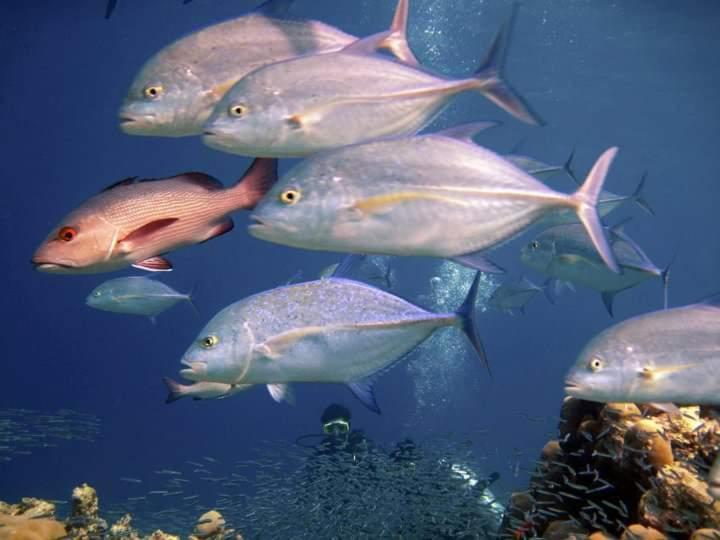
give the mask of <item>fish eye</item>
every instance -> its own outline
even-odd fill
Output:
[[[93,294],[94,297],[100,297],[102,293],[100,292],[102,291],[94,291]]]
[[[203,348],[208,349],[209,349],[215,346],[219,343],[219,338],[215,335],[208,335],[202,339],[200,343]]]
[[[73,240],[77,236],[77,232],[74,228],[70,227],[62,227],[58,233],[57,238],[62,241],[69,242]]]
[[[540,246],[540,245],[539,241],[535,240],[531,242],[530,243],[530,248],[534,250],[538,249]]]
[[[301,198],[301,194],[299,190],[294,188],[289,188],[280,193],[279,198],[280,202],[287,205],[292,205],[298,202]]]
[[[599,358],[595,357],[590,360],[589,365],[589,369],[594,372],[597,372],[603,368],[604,364],[602,360]]]
[[[146,98],[150,99],[154,99],[160,96],[163,91],[163,87],[160,85],[155,85],[153,86],[148,86],[143,90],[143,94]]]
[[[248,108],[241,104],[234,104],[229,107],[229,115],[235,117],[241,117],[246,114]]]

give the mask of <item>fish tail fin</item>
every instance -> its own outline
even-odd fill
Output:
[[[552,278],[547,278],[540,287],[540,288],[548,302],[552,305],[556,304],[555,303],[555,299],[552,294],[552,292],[554,287],[553,283],[554,279]]]
[[[581,184],[577,177],[576,173],[573,169],[573,163],[576,151],[576,147],[573,147],[562,167],[562,168],[566,175],[578,185]]]
[[[617,147],[612,147],[606,151],[599,157],[582,185],[570,198],[579,219],[584,226],[595,248],[607,266],[615,273],[619,273],[620,269],[606,235],[598,214],[596,206],[609,168],[618,151]]]
[[[407,29],[409,9],[409,0],[398,0],[392,23],[386,37],[382,41],[379,47],[390,52],[396,57],[403,62],[410,65],[419,65],[418,61],[411,49],[407,40]]]
[[[669,284],[670,274],[671,268],[675,260],[677,255],[677,250],[673,255],[671,259],[665,267],[661,272],[660,276],[663,284],[663,303],[664,309],[668,309],[669,293]]]
[[[168,404],[178,400],[183,397],[182,386],[181,384],[168,377],[164,377],[162,379],[168,390],[168,394],[165,403]]]
[[[278,174],[277,159],[273,158],[255,158],[250,166],[236,184],[230,190],[235,197],[234,209],[253,209],[260,200],[272,187],[278,179]]]
[[[480,281],[482,277],[482,272],[476,272],[472,284],[464,301],[456,313],[460,320],[462,329],[469,339],[475,351],[491,376],[492,374],[488,360],[481,339],[477,330],[477,321],[475,305],[478,296]]]
[[[419,64],[407,41],[407,27],[409,7],[409,0],[398,0],[394,16],[389,30],[377,33],[358,40],[345,47],[342,51],[358,54],[374,54],[378,50],[385,50],[389,52],[400,61],[411,66],[418,66]]]
[[[510,17],[503,25],[496,35],[487,53],[485,58],[476,71],[473,77],[476,83],[474,87],[483,94],[491,101],[517,118],[528,123],[538,125],[544,125],[544,121],[536,114],[519,94],[504,80],[502,75],[509,39],[517,8],[515,3]]]
[[[655,216],[655,211],[650,205],[644,197],[643,192],[648,173],[645,171],[642,176],[640,181],[637,187],[631,196],[631,198],[635,203],[638,206],[651,216]]]
[[[196,281],[189,290],[185,294],[185,298],[196,314],[200,315],[200,313],[195,302],[195,295],[197,291],[198,285]]]

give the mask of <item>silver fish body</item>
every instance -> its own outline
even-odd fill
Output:
[[[622,271],[618,273],[610,271],[596,252],[582,225],[578,223],[555,226],[545,230],[521,249],[521,259],[523,263],[547,276],[558,280],[586,286],[602,293],[604,302],[611,315],[614,295],[623,290],[631,288],[649,279],[660,278],[666,286],[667,271],[656,266],[636,243],[619,227],[609,229],[607,234],[616,259]]]
[[[593,401],[614,402],[704,404],[720,404],[720,384],[717,375],[720,370],[720,295],[707,302],[647,313],[616,324],[597,335],[584,348],[566,378],[566,391],[569,395]]]
[[[291,157],[306,156],[320,151],[384,138],[413,135],[429,124],[456,95],[467,90],[475,90],[520,119],[533,123],[539,123],[535,116],[502,80],[500,73],[508,29],[507,24],[496,38],[484,63],[472,77],[456,80],[440,77],[416,65],[373,53],[382,34],[359,41],[339,51],[321,55],[308,55],[265,66],[240,79],[218,104],[205,127],[204,142],[215,149],[242,155],[274,157]]]
[[[262,66],[305,54],[327,52],[340,49],[354,41],[355,37],[319,21],[285,19],[254,12],[249,14],[202,29],[180,39],[158,52],[147,61],[132,83],[119,114],[121,129],[128,134],[179,137],[199,134],[214,107],[232,85],[245,75]]]
[[[157,280],[144,277],[135,276],[113,279],[105,282],[93,290],[86,299],[86,305],[100,310],[118,313],[142,315],[153,318],[160,313],[168,309],[181,301],[191,302],[191,294],[179,293],[169,286]]]
[[[441,327],[463,325],[461,315],[452,313],[440,314],[429,312],[401,298],[368,285],[340,278],[327,278],[281,287],[260,293],[230,305],[215,316],[205,327],[183,357],[181,375],[188,380],[220,382],[231,384],[259,384],[299,382],[349,383],[362,380],[385,369]],[[474,284],[472,298],[478,288]]]
[[[293,168],[268,192],[250,217],[256,222],[249,227],[251,235],[274,242],[309,249],[410,256],[455,257],[491,248],[510,239],[542,216],[557,209],[570,208],[581,214],[599,250],[612,269],[615,264],[594,210],[596,189],[601,186],[615,153],[613,148],[602,155],[578,192],[570,196],[553,190],[493,152],[468,142],[440,134],[433,134],[356,145],[310,157]]]

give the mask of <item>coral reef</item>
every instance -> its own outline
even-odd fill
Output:
[[[720,504],[708,494],[707,473],[720,446],[720,425],[712,410],[691,406],[665,412],[663,408],[614,403],[604,405],[567,397],[562,404],[558,440],[550,440],[543,449],[528,490],[512,494],[500,533],[503,538],[522,538],[541,537],[547,539],[573,538],[610,539],[720,538]]]
[[[20,503],[10,504],[0,501],[0,540],[57,540],[61,539],[84,540],[93,540],[103,538],[110,540],[180,540],[180,536],[166,533],[161,530],[157,530],[147,536],[143,536],[131,526],[132,517],[128,514],[124,515],[108,529],[107,524],[99,515],[99,503],[96,490],[85,483],[73,489],[70,516],[63,522],[55,518],[55,505],[47,501],[31,498],[23,498]],[[200,516],[196,524],[194,532],[189,538],[193,540],[222,540],[228,538],[243,540],[241,533],[225,528],[225,520],[219,512],[212,510]]]
[[[221,514],[215,510],[211,510],[200,516],[196,525],[194,535],[191,536],[191,540],[222,540],[225,536],[225,521]]]

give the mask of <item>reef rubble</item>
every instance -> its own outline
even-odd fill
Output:
[[[546,442],[526,490],[512,493],[499,534],[500,538],[542,538],[546,540],[589,539],[593,540],[670,539],[720,539],[720,501],[715,501],[708,491],[707,475],[720,446],[720,423],[714,409],[695,406],[681,407],[677,410],[663,406],[642,406],[618,403],[601,404],[566,397],[562,405],[558,438]]]
[[[23,498],[19,503],[13,504],[0,501],[0,540],[95,540],[99,539],[118,540],[180,540],[181,536],[167,533],[159,529],[145,536],[132,527],[130,514],[126,514],[109,527],[106,521],[100,517],[100,508],[96,490],[87,484],[82,484],[72,491],[70,515],[64,520],[56,516],[56,506],[51,502],[34,498]],[[192,533],[188,536],[189,540],[244,540],[239,532],[226,528],[225,520],[219,512],[210,510],[199,517]]]

